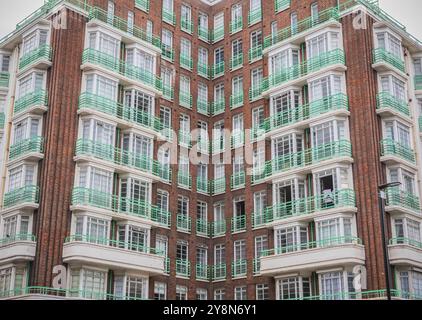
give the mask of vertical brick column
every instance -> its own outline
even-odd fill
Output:
[[[385,288],[382,243],[380,224],[380,213],[378,201],[378,186],[384,181],[382,167],[380,160],[380,151],[379,142],[381,137],[380,120],[376,113],[377,75],[372,68],[373,30],[373,20],[367,15],[367,29],[354,29],[353,24],[354,15],[348,15],[342,19],[345,54],[348,68],[347,73],[347,91],[350,101],[350,128],[354,162],[353,168],[354,180],[354,186],[358,210],[357,217],[358,234],[365,246],[366,264],[368,275],[368,289],[380,289]]]
[[[44,120],[45,146],[45,158],[41,163],[39,181],[41,191],[40,198],[40,206],[35,218],[35,233],[37,237],[37,251],[32,272],[31,284],[39,286],[51,286],[52,276],[52,270],[54,266],[62,263],[62,251],[64,239],[68,234],[71,217],[70,208],[75,168],[73,159],[77,133],[77,118],[78,98],[81,86],[81,66],[86,21],[84,17],[67,9],[67,29],[56,29],[52,28],[51,43],[53,50],[53,65],[49,73],[48,89],[49,95],[49,110]]]

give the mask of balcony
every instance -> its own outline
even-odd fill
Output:
[[[210,277],[210,269],[208,265],[204,264],[196,264],[196,279],[199,280],[209,281]]]
[[[7,89],[9,86],[10,75],[9,72],[0,72],[0,88],[2,88]]]
[[[234,131],[233,129],[231,140],[231,148],[234,149],[244,146],[245,140],[245,135],[243,131]]]
[[[178,181],[178,187],[189,190],[193,189],[192,188],[192,176],[187,172],[180,171],[179,170],[177,178],[178,177],[177,183]]]
[[[390,161],[395,162],[402,162],[399,160],[404,160],[414,165],[416,163],[415,156],[415,152],[409,147],[401,144],[391,139],[385,139],[381,141],[381,161],[390,162]]]
[[[327,68],[335,68],[343,71],[346,69],[345,64],[345,55],[343,50],[339,49],[336,49],[331,51],[323,53],[315,57],[293,66],[281,70],[274,74],[272,74],[268,77],[264,79],[262,84],[264,95],[268,95],[272,92],[280,89],[289,83],[293,84],[302,85],[306,83],[305,78],[313,73],[320,71]]]
[[[329,294],[324,294],[309,296],[303,296],[303,293],[297,293],[297,297],[289,299],[282,299],[285,300],[297,300],[295,301],[302,300],[310,301],[325,300],[387,300],[387,293],[385,289],[382,290],[375,290],[355,292],[345,292],[339,291],[335,293]],[[407,299],[420,299],[422,298],[405,292],[401,292],[392,288],[391,293],[392,299],[396,300]]]
[[[212,181],[211,182],[211,191],[212,195],[216,195],[225,193],[226,189],[226,181],[224,176],[223,178],[219,178]]]
[[[93,263],[98,266],[102,266],[106,267],[143,272],[153,275],[160,275],[164,274],[164,256],[158,250],[137,244],[108,239],[102,239],[78,235],[74,235],[66,238],[63,248],[63,262],[71,264]]]
[[[251,87],[249,90],[249,101],[252,102],[256,101],[260,99],[262,99],[262,86],[257,86],[255,87]]]
[[[198,96],[197,105],[197,112],[206,116],[209,116],[210,112],[210,106],[207,100],[204,100],[199,97]]]
[[[422,242],[414,240],[407,238],[394,238],[390,239],[388,248],[389,252],[389,257],[391,265],[408,265],[417,267],[422,268]]]
[[[38,186],[33,185],[30,185],[5,193],[3,207],[5,208],[9,208],[17,206],[22,207],[37,208],[39,200],[39,190]]]
[[[251,178],[254,183],[261,182],[270,177],[274,180],[274,176],[286,173],[295,170],[300,170],[303,175],[305,170],[310,173],[312,169],[321,163],[326,161],[337,162],[344,162],[342,161],[352,162],[352,149],[350,141],[345,140],[341,140],[314,147],[316,148],[309,148],[299,152],[287,154],[283,156],[275,158],[272,160],[267,161],[265,165],[253,170],[252,176]]]
[[[198,62],[197,67],[197,69],[198,75],[206,79],[209,79],[210,77],[210,69],[208,65],[202,62]]]
[[[183,130],[179,130],[178,141],[180,146],[182,146],[186,148],[191,148],[192,146],[192,138],[191,133],[188,132]]]
[[[249,63],[253,63],[254,62],[262,59],[263,55],[263,48],[261,44],[260,46],[259,46],[249,49],[248,58],[249,56]]]
[[[87,188],[75,187],[72,193],[72,205],[71,210],[80,210],[84,211],[93,210],[89,208],[95,208],[105,210],[108,214],[112,213],[113,214],[125,216],[154,222],[163,227],[169,227],[171,222],[171,213],[166,211],[158,207],[139,199],[135,199],[123,197]]]
[[[415,85],[415,90],[418,91],[422,91],[422,75],[416,75],[414,79]],[[1,80],[0,81],[0,87],[2,86],[1,84]],[[0,74],[0,80],[1,78],[1,76]]]
[[[257,23],[262,21],[262,12],[261,8],[259,8],[257,9],[251,10],[248,15],[248,26],[251,26]]]
[[[192,71],[193,69],[193,62],[192,57],[184,54],[180,54],[180,66],[185,69],[189,71]]]
[[[186,260],[178,259],[176,261],[176,276],[184,277],[189,278],[191,273],[191,266],[190,261]]]
[[[243,53],[239,53],[231,58],[230,63],[230,67],[231,71],[233,71],[237,69],[242,67],[243,65]]]
[[[236,260],[232,262],[232,278],[237,278],[246,277],[247,273],[247,261],[246,259],[242,259],[240,260]]]
[[[268,36],[264,39],[264,49],[269,48],[277,44],[280,45],[285,41],[291,38],[296,37],[294,38],[304,37],[314,29],[323,24],[333,21],[339,21],[339,12],[336,6],[328,9],[319,12],[318,17],[310,17],[298,22],[297,26],[290,26],[283,29],[277,32],[277,34]]]
[[[239,17],[234,20],[230,22],[230,34],[233,34],[242,30],[243,26],[243,24],[242,17]]]
[[[261,275],[272,276],[294,272],[312,272],[320,269],[346,266],[365,265],[365,251],[360,239],[350,236],[344,237],[332,238],[277,248],[263,252],[261,259]]]
[[[236,216],[232,218],[231,223],[231,232],[234,233],[246,231],[246,216],[244,215],[239,215],[241,216]]]
[[[211,38],[211,42],[214,44],[224,39],[224,26],[219,26],[221,27],[218,27],[213,30],[212,29],[210,40]]]
[[[177,217],[177,222],[176,227],[177,225],[177,231],[183,232],[190,233],[192,228],[191,229],[192,222],[190,217],[185,215],[178,214]]]
[[[196,185],[197,189],[197,192],[202,193],[208,195],[210,192],[209,181],[206,179],[202,178],[198,176],[197,179]]]
[[[212,79],[215,79],[224,75],[225,69],[225,65],[224,61],[222,61],[212,66],[211,72],[212,74]]]
[[[246,178],[244,170],[240,172],[234,173],[231,177],[231,190],[235,190],[244,188],[245,186],[245,182]]]
[[[243,106],[244,102],[244,97],[243,92],[237,92],[239,93],[235,93],[230,96],[230,109],[232,110],[237,108]]]
[[[209,43],[210,41],[210,34],[208,28],[203,28],[205,27],[198,26],[198,38],[203,41]]]
[[[4,264],[16,261],[33,261],[35,256],[36,248],[36,240],[34,235],[28,234],[17,234],[0,240],[0,261]]]
[[[219,221],[215,221],[211,222],[211,237],[216,237],[225,236],[226,232],[226,221],[224,220],[217,220]]]
[[[322,99],[314,101],[309,104],[301,105],[281,113],[276,114],[269,118],[265,119],[263,123],[258,127],[253,127],[252,129],[253,139],[256,139],[258,131],[262,131],[262,133],[268,133],[288,126],[292,126],[307,121],[311,121],[320,116],[333,112],[345,115],[349,115],[349,106],[348,97],[342,93],[329,96]]]
[[[180,91],[179,94],[179,105],[186,108],[191,109],[192,109],[193,100],[192,99],[192,94],[191,96],[190,92],[184,91]]]
[[[398,57],[389,52],[382,48],[378,48],[373,50],[373,68],[378,71],[381,72],[391,70],[391,67],[395,68],[392,70],[397,70],[403,73],[405,73],[405,64],[401,57]]]
[[[342,212],[349,211],[354,212],[356,209],[355,192],[350,189],[341,189],[328,194],[311,196],[281,203],[277,203],[272,206],[266,208],[264,212],[257,216],[258,219],[255,225],[262,225],[268,223],[278,223],[276,222],[292,218],[297,218],[301,220],[310,221],[314,218],[314,215],[320,213],[327,214],[327,211],[337,212],[342,211]]]
[[[386,197],[387,195],[386,204],[386,211],[392,213],[399,213],[408,212],[419,215],[420,217],[421,213],[420,200],[418,196],[405,191],[399,190],[401,189],[397,187],[396,187],[386,189]]]
[[[10,146],[9,161],[15,160],[19,158],[21,159],[24,158],[30,160],[38,160],[43,158],[44,146],[44,138],[39,136],[35,136],[37,137],[32,137],[28,139],[23,140],[14,144]]]
[[[377,113],[381,114],[385,114],[388,116],[394,115],[402,117],[403,115],[410,118],[410,112],[409,107],[406,101],[397,98],[388,92],[380,92],[377,96]]]
[[[103,68],[106,70],[110,71],[123,77],[121,80],[129,84],[134,81],[143,85],[148,89],[160,94],[162,93],[162,83],[161,79],[151,72],[136,66],[127,63],[115,57],[94,49],[84,49],[82,60],[83,67],[91,64],[97,67]]]
[[[278,13],[285,10],[289,8],[291,3],[291,0],[275,0],[275,12]]]
[[[181,30],[188,33],[188,34],[192,34],[193,32],[193,24],[192,20],[183,19],[182,17],[181,22]]]
[[[162,12],[162,21],[163,21],[171,25],[175,25],[176,23],[176,17],[174,12],[168,10],[163,7]]]
[[[210,111],[213,117],[217,115],[225,112],[225,101],[224,99],[220,99],[220,100],[215,101],[211,103],[210,110]]]
[[[172,87],[163,85],[163,98],[169,101],[173,101],[174,99],[174,89]]]
[[[15,116],[24,112],[32,112],[36,114],[41,114],[47,111],[48,101],[48,95],[46,91],[42,90],[38,90],[19,98],[15,101],[14,108],[14,116]]]
[[[163,44],[161,54],[163,59],[167,60],[172,63],[174,62],[174,49]]]
[[[146,12],[149,13],[150,7],[150,1],[148,0],[135,0],[135,8],[137,8]]]
[[[265,210],[261,211],[263,212],[256,212],[252,213],[252,228],[255,229],[257,228],[264,227],[267,221],[268,220],[268,221],[272,220],[272,217],[271,213],[267,215],[270,216],[271,216],[271,219],[267,219],[267,216]],[[271,207],[267,208],[270,209]]]
[[[197,219],[196,224],[196,232],[198,236],[208,237],[209,235],[209,225],[208,221],[201,219]]]
[[[163,164],[149,157],[144,156],[140,154],[116,148],[114,146],[84,139],[79,139],[76,144],[76,156],[77,160],[87,157],[92,157],[102,161],[110,162],[118,166],[119,172],[129,172],[128,168],[142,171],[143,172],[151,174],[156,178],[162,179],[165,182],[171,182],[172,171],[169,165]],[[135,175],[139,172],[134,171]]]
[[[213,281],[221,281],[226,279],[227,274],[226,267],[226,263],[222,264],[213,265],[211,271],[212,269],[211,276]]]
[[[21,71],[31,66],[35,67],[39,69],[42,68],[42,69],[47,68],[51,65],[52,53],[52,49],[49,45],[45,44],[36,49],[35,49],[21,57],[19,61],[19,70]]]

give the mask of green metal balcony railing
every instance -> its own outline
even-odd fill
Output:
[[[207,79],[211,78],[210,77],[210,69],[208,65],[204,63],[198,62],[197,66],[197,70],[198,74],[199,75]]]
[[[242,277],[246,276],[247,272],[247,261],[246,259],[242,259],[240,260],[236,260],[232,262],[232,277],[235,278]]]
[[[243,26],[243,21],[242,17],[239,17],[234,20],[230,22],[230,33],[233,34],[241,30],[242,30]]]
[[[0,129],[4,129],[5,123],[5,114],[4,112],[0,112]]]
[[[266,133],[279,128],[301,122],[331,111],[338,110],[349,110],[349,104],[348,97],[344,94],[340,93],[338,94],[332,95],[319,100],[314,101],[309,104],[298,106],[277,114],[269,118],[265,119],[263,123],[258,127],[252,128],[252,133],[256,138],[256,133],[260,130]]]
[[[243,146],[245,142],[245,135],[243,131],[233,131],[232,134],[231,141],[231,145],[232,149],[234,149]]]
[[[204,100],[199,97],[198,96],[197,105],[197,112],[207,116],[209,116],[210,112],[210,107],[211,107],[208,101]]]
[[[356,207],[355,191],[348,189],[342,189],[340,190],[334,191],[329,194],[311,196],[281,203],[277,203],[266,208],[264,213],[256,216],[257,220],[254,222],[256,226],[260,226],[270,222],[282,220],[293,217],[308,215],[326,210],[342,208],[352,208]]]
[[[155,131],[159,133],[161,132],[165,133],[173,131],[169,128],[164,126],[159,118],[133,107],[128,106],[118,103],[115,101],[101,96],[86,92],[83,92],[79,98],[79,110],[88,109],[99,111],[105,114],[115,116],[115,117],[141,126]]]
[[[215,265],[212,266],[212,280],[215,281],[225,280],[227,276],[226,264],[224,262],[223,264],[219,264]]]
[[[223,178],[219,178],[212,181],[211,182],[211,191],[212,195],[220,194],[225,193],[226,189],[226,180],[224,176]]]
[[[179,105],[189,109],[192,109],[193,102],[192,97],[193,96],[189,93],[191,92],[181,91],[179,93]]]
[[[389,240],[389,244],[392,245],[407,245],[420,249],[422,249],[422,242],[417,240],[415,240],[408,238],[400,237],[396,237],[398,238],[393,238]]]
[[[403,114],[407,116],[410,116],[410,112],[409,107],[406,101],[398,99],[390,93],[388,92],[380,92],[377,96],[377,108],[380,109],[392,109],[398,111]]]
[[[238,216],[232,217],[231,224],[231,231],[232,233],[236,232],[245,231],[246,229],[246,217],[245,215],[242,215]]]
[[[242,188],[246,187],[245,186],[246,176],[244,171],[233,174],[231,177],[231,188],[232,190]]]
[[[323,53],[299,64],[292,66],[288,68],[282,69],[271,75],[263,80],[262,87],[263,85],[263,91],[267,91],[272,88],[283,84],[287,82],[295,80],[330,66],[339,64],[344,65],[345,63],[345,55],[343,49],[336,49],[331,51]]]
[[[210,227],[211,225],[211,236],[213,237],[224,236],[226,233],[226,221],[224,220],[217,220],[219,221],[215,221],[211,222]]]
[[[32,107],[38,106],[43,107],[47,107],[48,103],[48,96],[47,91],[42,90],[38,90],[19,98],[15,101],[14,108],[14,114],[17,114],[31,108]]]
[[[254,212],[252,215],[252,226],[253,228],[257,228],[261,227],[265,225],[267,221],[266,216],[266,211],[264,210],[261,212]]]
[[[196,264],[196,279],[201,280],[206,280],[208,281],[210,277],[210,273],[209,266],[205,264]]]
[[[403,191],[398,187],[393,187],[386,190],[387,199],[386,204],[388,206],[396,206],[406,208],[416,212],[420,213],[421,208],[420,204],[420,200],[418,196],[409,192]]]
[[[150,9],[150,0],[135,0],[135,8],[137,8],[144,11],[148,13]]]
[[[87,63],[91,63],[107,69],[131,79],[142,83],[151,87],[159,91],[162,91],[162,80],[153,73],[149,71],[127,63],[117,58],[94,49],[85,49],[83,53],[82,62],[83,64]]]
[[[249,12],[248,17],[248,25],[250,26],[259,22],[262,21],[262,10],[260,7]]]
[[[184,54],[180,54],[180,65],[181,67],[186,69],[190,71],[192,71],[193,67],[193,61],[192,57]]]
[[[52,57],[52,49],[49,45],[45,44],[36,49],[35,49],[21,57],[19,63],[19,70],[23,70],[25,68],[38,62],[39,61],[43,60],[47,61],[51,61]]]
[[[33,153],[37,153],[42,154],[44,151],[44,138],[40,136],[36,136],[18,142],[10,146],[9,160],[11,160],[22,157],[28,154]]]
[[[225,110],[225,100],[223,99],[222,99],[212,102],[210,107],[210,111],[213,116],[223,113]]]
[[[327,238],[317,241],[313,241],[285,246],[277,247],[273,249],[263,251],[261,256],[267,256],[280,255],[292,252],[303,251],[318,248],[324,248],[336,246],[346,245],[353,244],[357,245],[361,245],[362,243],[361,239],[353,236],[344,236],[340,237]]]
[[[0,248],[3,246],[13,243],[21,241],[35,242],[36,241],[36,237],[34,235],[30,234],[15,234],[13,235],[9,235],[5,238],[0,239]],[[1,296],[1,290],[0,292],[0,298]]]
[[[291,3],[291,0],[274,0],[275,4],[275,12],[278,13],[289,8]]]
[[[178,214],[177,217],[177,230],[180,231],[187,232],[191,232],[191,226],[192,222],[190,217],[185,215],[182,215]]]
[[[415,152],[408,146],[403,145],[391,139],[385,139],[381,141],[381,156],[396,156],[412,163],[416,163],[415,156]]]
[[[415,85],[415,90],[422,90],[422,75],[416,75],[414,79]],[[1,74],[0,76],[0,87],[1,85]]]
[[[0,87],[7,88],[9,87],[10,73],[8,72],[0,72]]]
[[[176,259],[176,275],[179,276],[186,277],[190,277],[191,271],[191,265],[189,261],[187,260]]]
[[[169,62],[174,62],[174,49],[163,44],[161,54],[162,54],[162,58],[171,61]]]
[[[212,66],[211,72],[212,74],[212,78],[215,79],[219,77],[224,75],[225,69],[225,65],[224,61],[222,61]]]
[[[201,219],[197,219],[196,222],[196,232],[199,236],[200,235],[208,237],[210,232],[209,225],[208,221]]]
[[[401,57],[398,57],[382,48],[378,48],[373,50],[373,62],[374,64],[381,63],[386,63],[390,65],[404,73],[405,71],[405,64]]]
[[[254,275],[258,275],[260,273],[261,267],[260,258],[254,258],[253,261],[253,273]]]
[[[200,178],[202,177],[197,177],[197,183],[196,181],[197,191],[202,193],[209,194],[210,192],[210,182],[206,179]]]
[[[124,167],[128,167],[138,169],[144,172],[151,173],[155,176],[164,180],[170,183],[172,176],[172,171],[169,164],[163,164],[158,161],[143,155],[118,148],[111,145],[101,143],[90,140],[83,139],[79,139],[76,144],[76,156],[81,156],[85,155],[95,157]]]
[[[192,176],[187,172],[178,171],[178,185],[179,187],[191,190],[192,188]]]
[[[244,97],[243,92],[237,92],[239,93],[235,93],[230,96],[230,109],[232,109],[232,110],[239,107],[243,106],[244,102]]]
[[[249,101],[252,102],[258,100],[262,98],[262,86],[258,86],[254,87],[251,87],[249,90]]]
[[[215,29],[211,31],[211,35],[210,38],[212,42],[212,43],[216,43],[221,40],[224,39],[224,26],[219,26],[221,27],[215,28]]]
[[[181,30],[186,32],[190,34],[194,33],[193,32],[193,24],[192,20],[183,19],[182,17],[181,22]]]
[[[172,87],[168,86],[163,86],[163,98],[167,100],[172,101],[174,100],[174,89]]]
[[[3,206],[6,208],[12,207],[16,205],[27,203],[37,204],[39,201],[39,187],[34,185],[29,185],[18,189],[5,193]]]
[[[164,8],[162,10],[162,20],[167,23],[173,25],[177,24],[176,23],[176,17],[174,12],[168,10]]]
[[[254,47],[249,49],[248,58],[249,56],[249,63],[255,62],[256,61],[262,59],[263,55],[263,48],[261,44],[260,46]]]
[[[241,53],[234,56],[232,57],[230,61],[230,69],[233,70],[242,67],[243,63],[243,53]]]
[[[276,34],[268,36],[264,39],[264,48],[268,48],[276,44],[286,40],[296,35],[309,31],[315,27],[328,21],[334,20],[337,21],[339,20],[339,12],[336,6],[322,11],[319,13],[317,18],[313,17],[306,18],[306,19],[299,22],[295,25],[290,26],[279,31]]]
[[[164,265],[165,263],[165,268],[164,273],[168,275],[170,274],[170,258],[166,257],[165,260]]]
[[[113,239],[101,238],[83,235],[77,234],[66,237],[64,243],[72,243],[77,242],[95,244],[103,246],[114,247],[119,249],[126,250],[134,251],[147,254],[157,255],[164,256],[164,251],[154,248],[146,246],[141,244],[130,242],[126,242]]]
[[[213,140],[212,143],[212,153],[215,154],[220,153],[225,151],[225,138],[222,134],[221,136],[217,135],[215,135]]]
[[[198,26],[198,35],[199,39],[204,40],[202,41],[209,42],[210,40],[210,34],[208,28],[203,28],[205,27]]]
[[[192,146],[192,139],[191,135],[188,131],[180,130],[179,131],[178,139],[179,145],[186,146],[184,147],[191,148]]]
[[[121,197],[108,193],[102,192],[97,190],[79,187],[74,187],[72,194],[72,206],[88,206],[108,210],[117,214],[121,214],[139,217],[156,222],[165,227],[169,227],[171,223],[171,213],[151,204],[139,199],[134,199],[125,197]]]

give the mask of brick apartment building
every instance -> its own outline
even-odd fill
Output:
[[[422,299],[422,214],[421,209],[422,43],[407,33],[405,27],[380,9],[376,1],[362,0],[109,0],[49,0],[0,41],[1,182],[0,191],[0,297],[12,299],[292,299],[385,299],[387,295],[385,271],[391,271],[392,296],[397,299]],[[389,253],[384,256],[381,217],[384,208]],[[385,203],[379,201],[379,186],[388,184]]]

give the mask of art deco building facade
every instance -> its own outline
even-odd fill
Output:
[[[386,287],[378,186],[395,181],[401,184],[386,189],[385,216],[389,243],[387,251],[394,299],[422,299],[421,179],[422,43],[407,33],[405,27],[381,10],[375,1],[361,0],[230,0],[226,1],[184,0],[50,0],[0,41],[1,174],[0,197],[0,297],[11,299],[75,299],[385,299]]]

